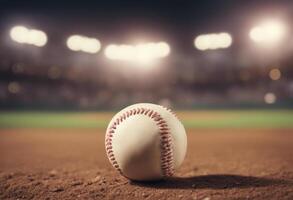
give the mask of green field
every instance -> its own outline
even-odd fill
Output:
[[[186,128],[293,128],[293,111],[289,110],[223,110],[205,111],[201,110],[199,111],[178,111],[176,112],[180,120],[182,121]],[[0,128],[105,128],[113,115],[114,115],[114,112],[0,112]]]

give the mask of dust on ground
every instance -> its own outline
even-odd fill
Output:
[[[132,182],[121,176],[111,167],[106,157],[104,147],[104,130],[96,129],[0,129],[0,199],[125,199],[181,199],[200,200],[229,199],[293,199],[293,129],[198,129],[188,130],[188,152],[185,160],[175,177],[165,181],[146,183]]]

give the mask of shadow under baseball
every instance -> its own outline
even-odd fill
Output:
[[[283,185],[293,185],[293,183],[289,181],[285,180],[277,179],[272,179],[259,177],[247,176],[238,175],[224,174],[216,174],[214,175],[207,175],[188,177],[175,177],[160,181],[152,182],[140,182],[132,181],[131,184],[136,185],[143,187],[165,188],[178,189],[192,189],[190,188],[199,189],[220,189],[239,188],[260,187],[269,186],[276,185],[274,186]]]

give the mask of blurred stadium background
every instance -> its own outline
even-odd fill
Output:
[[[1,4],[0,61],[0,106],[2,110],[110,110],[117,109],[136,102],[154,102],[178,109],[242,108],[293,108],[293,44],[292,29],[293,5],[292,1],[247,1],[240,4],[239,1],[182,1],[178,8],[178,1],[138,2],[134,1],[82,2],[69,2],[9,1],[3,0]]]
[[[0,0],[0,199],[195,199],[199,200],[222,199],[293,199],[293,133],[293,0],[256,0],[252,1],[228,0],[155,0],[112,0],[80,1]],[[188,147],[186,159],[173,180],[143,185],[125,180],[116,173],[108,161],[104,147],[104,134],[109,121],[117,111],[131,104],[139,102],[147,102],[160,104],[173,109],[185,126],[188,138]]]

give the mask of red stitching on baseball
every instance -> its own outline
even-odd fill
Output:
[[[171,109],[161,105],[160,106],[165,109],[172,114],[173,114],[174,118],[175,116],[180,122],[180,120],[176,114],[177,113],[174,113]]]
[[[166,121],[162,118],[160,114],[155,111],[150,109],[140,108],[135,108],[131,110],[130,110],[118,117],[110,127],[107,133],[106,134],[105,140],[106,152],[110,161],[114,167],[115,168],[123,175],[122,171],[119,166],[115,158],[112,145],[112,141],[111,137],[115,134],[115,130],[119,124],[128,118],[128,117],[139,114],[143,114],[150,117],[150,118],[154,120],[156,124],[159,128],[161,139],[161,167],[162,175],[165,176],[172,176],[174,173],[173,152],[172,147],[171,149],[172,143],[171,134]],[[171,112],[174,115],[168,108],[167,111]]]

